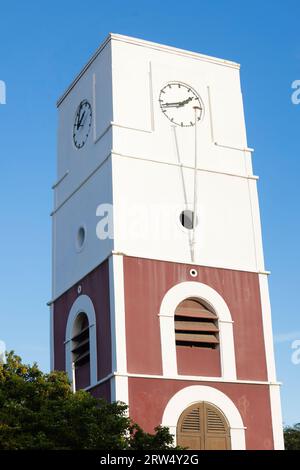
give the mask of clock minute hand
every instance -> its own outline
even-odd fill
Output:
[[[172,103],[166,103],[162,104],[162,107],[166,108],[171,107],[179,107],[183,106],[182,102],[174,102]]]
[[[181,107],[188,103],[189,102],[194,98],[190,97],[189,98],[183,101],[179,102],[168,103],[162,104],[162,107]]]

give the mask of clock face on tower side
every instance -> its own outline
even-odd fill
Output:
[[[89,135],[91,129],[92,119],[92,109],[91,105],[87,100],[83,100],[79,105],[76,112],[73,128],[73,142],[77,149],[82,148],[86,142]]]
[[[159,99],[160,108],[166,117],[174,124],[184,127],[194,126],[196,121],[200,121],[203,115],[203,110],[204,110],[202,101],[200,97],[193,88],[186,84],[179,82],[170,82],[162,88],[160,92]]]

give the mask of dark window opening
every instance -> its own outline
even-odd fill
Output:
[[[72,338],[72,358],[75,368],[79,367],[89,362],[90,358],[90,346],[89,327],[88,316],[84,313],[80,313],[77,317],[74,326],[74,334]]]

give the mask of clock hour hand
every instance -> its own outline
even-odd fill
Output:
[[[192,100],[193,100],[193,97],[190,97],[185,100],[181,102],[181,105],[184,105],[188,103]]]
[[[77,114],[76,125],[76,130],[78,130],[80,126],[79,124],[80,120],[80,114],[81,113]]]
[[[80,126],[81,114],[81,105],[77,113],[76,122],[76,130],[78,130]]]
[[[85,110],[80,118],[79,117],[78,115],[77,127],[77,131],[81,126],[81,124],[83,119],[85,115]]]

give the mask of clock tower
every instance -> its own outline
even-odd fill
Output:
[[[150,433],[159,424],[168,426],[178,445],[194,449],[283,449],[283,442],[279,384],[276,379],[267,273],[264,264],[256,177],[252,170],[252,150],[247,144],[238,64],[233,62],[125,36],[110,34],[58,101],[58,141],[57,180],[54,185],[53,236],[53,294],[51,305],[52,369],[67,370],[74,390],[82,388],[111,401],[119,400],[128,404],[130,416]]]

